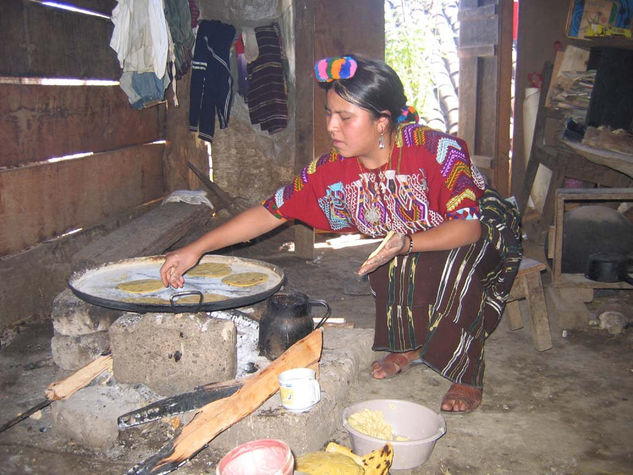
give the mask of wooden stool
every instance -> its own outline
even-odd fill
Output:
[[[538,352],[552,348],[549,321],[541,277],[541,272],[547,269],[546,265],[533,259],[525,258],[521,262],[506,307],[507,320],[511,330],[516,330],[523,327],[523,319],[519,300],[526,299],[528,315],[531,319],[533,341]]]

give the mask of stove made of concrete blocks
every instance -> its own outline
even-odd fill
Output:
[[[322,355],[319,363],[321,394],[321,401],[307,412],[298,414],[289,412],[282,407],[279,392],[272,396],[257,410],[216,437],[210,444],[214,449],[225,452],[242,443],[260,438],[278,438],[289,444],[295,454],[299,454],[321,449],[342,424],[341,418],[342,412],[348,401],[349,388],[357,379],[360,371],[368,371],[370,363],[376,356],[372,349],[373,329],[325,328]],[[116,385],[103,394],[104,389],[94,385],[83,389],[67,400],[54,402],[52,410],[55,429],[81,445],[91,449],[106,450],[116,445],[119,435],[115,420],[125,412],[153,402],[147,398],[147,391],[143,394],[132,394],[139,389],[135,385],[121,384],[117,381]],[[190,412],[180,416],[183,422],[188,422],[194,413]],[[225,321],[218,323],[228,328],[234,323]],[[102,402],[96,411],[94,401],[100,398]],[[120,405],[127,400],[125,411]],[[218,379],[205,380],[209,383]],[[160,343],[154,339],[155,345]]]
[[[110,344],[112,352],[114,378],[119,383],[142,383],[157,393],[166,396],[171,396],[192,390],[196,387],[210,382],[231,380],[236,376],[237,335],[234,321],[211,318],[205,313],[149,313],[143,314],[125,313],[109,327]]]

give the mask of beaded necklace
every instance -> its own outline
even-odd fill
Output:
[[[382,215],[379,203],[381,199],[384,200],[384,196],[380,188],[380,183],[377,182],[381,174],[391,167],[392,158],[395,141],[392,142],[388,160],[376,170],[370,170],[365,167],[362,164],[359,158],[357,158],[357,165],[359,170],[361,183],[364,193],[363,201],[366,199],[371,201],[368,206],[364,206],[364,217],[371,226],[376,226],[381,223],[381,219]],[[376,173],[377,181],[376,190],[377,194],[373,195],[369,192],[369,179],[365,176],[369,173]]]
[[[363,213],[368,224],[373,227],[378,226],[381,222],[382,215],[380,201],[386,199],[381,189],[380,182],[380,173],[386,174],[385,171],[391,168],[391,162],[393,158],[393,149],[396,142],[392,142],[391,149],[389,156],[389,160],[377,170],[370,170],[363,166],[358,158],[356,160],[360,174],[360,179],[364,194],[364,197],[359,199],[359,207],[363,208]],[[376,194],[372,195],[369,191],[369,179],[365,176],[370,173],[376,173]],[[398,154],[398,161],[395,175],[400,175],[400,166],[402,162],[402,146],[400,144]],[[396,192],[394,183],[388,177],[386,185],[392,193]],[[365,199],[373,201],[366,206],[364,206]]]

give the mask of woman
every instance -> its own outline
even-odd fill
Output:
[[[315,75],[326,91],[327,130],[332,139],[333,149],[304,168],[291,184],[281,188],[262,205],[246,211],[187,246],[168,255],[161,269],[164,285],[183,286],[183,273],[195,264],[204,253],[251,239],[275,228],[289,219],[298,219],[316,228],[339,232],[358,232],[374,237],[384,237],[390,230],[395,232],[381,251],[361,266],[359,274],[369,274],[376,305],[374,350],[389,352],[385,358],[372,364],[372,375],[379,379],[392,377],[416,363],[424,363],[453,382],[441,405],[443,411],[468,412],[478,407],[482,399],[483,341],[497,325],[519,264],[521,254],[518,213],[492,190],[487,190],[483,178],[471,164],[465,143],[458,138],[413,124],[406,124],[415,111],[407,106],[402,84],[396,73],[384,62],[352,55],[339,58],[327,58],[315,63]]]

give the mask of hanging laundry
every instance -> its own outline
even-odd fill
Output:
[[[191,25],[191,14],[188,0],[164,0],[165,10],[165,17],[169,27],[174,47],[176,78],[178,80],[182,78],[189,70],[191,65],[193,47],[195,43],[195,37]]]
[[[163,101],[166,90],[170,83],[169,74],[165,74],[161,80],[152,72],[140,73],[127,71],[123,73],[120,79],[120,86],[127,95],[132,108],[139,110],[156,104]]]
[[[148,72],[154,72],[159,79],[165,75],[169,49],[167,26],[161,0],[118,0],[118,4],[113,10],[111,17],[114,27],[110,45],[117,53],[118,59],[123,71]]]
[[[234,43],[234,48],[236,63],[236,68],[238,83],[238,93],[246,99],[248,90],[248,79],[247,62],[244,50],[243,38],[241,34]]]
[[[252,124],[260,124],[261,129],[271,134],[278,132],[286,127],[288,122],[287,91],[282,59],[282,52],[278,25],[275,23],[269,26],[256,27],[255,31],[258,48],[258,58],[247,65],[248,73],[248,93],[247,98],[250,118]]]
[[[203,20],[199,23],[192,65],[190,99],[189,130],[198,132],[198,138],[211,142],[213,138],[215,129],[215,116],[217,112],[220,129],[228,127],[233,95],[233,83],[229,63],[230,48],[234,40],[236,31],[233,26],[214,20]]]
[[[114,25],[110,45],[116,52],[123,73],[120,79],[120,86],[127,95],[132,108],[139,109],[161,102],[164,98],[164,92],[171,81],[167,67],[168,62],[174,59],[173,45],[163,9],[162,0],[118,0],[117,6],[113,9],[111,19]]]
[[[259,51],[255,29],[251,27],[243,27],[242,31],[242,35],[244,47],[244,52],[246,59],[248,63],[255,61],[258,57]]]
[[[200,11],[195,0],[188,0],[189,6],[190,7],[191,25],[192,29],[193,29],[197,28],[198,24],[198,20],[200,16]]]

